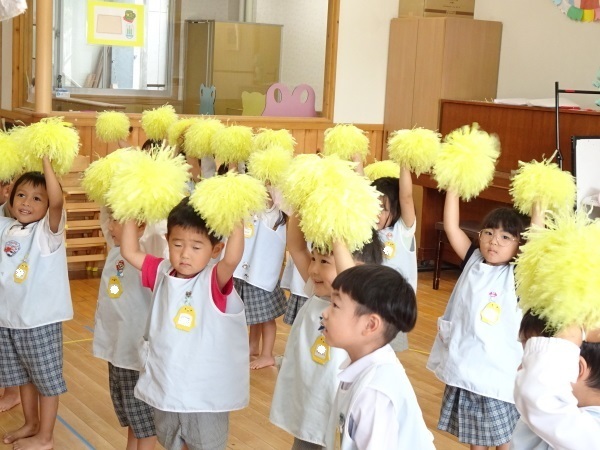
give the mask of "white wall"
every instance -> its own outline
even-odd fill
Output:
[[[592,84],[600,67],[600,22],[586,23],[571,21],[551,0],[476,0],[475,18],[482,20],[495,20],[503,23],[503,31],[498,90],[498,97],[549,98],[554,97],[554,82],[559,81],[561,88],[585,90],[595,90]],[[582,106],[591,106],[600,96],[600,92],[597,97],[593,95],[580,96],[564,95]]]
[[[381,0],[371,3],[360,0],[341,0],[340,12],[335,102],[334,107],[334,121],[340,123],[349,123],[382,124],[384,111],[390,19],[397,17],[399,0]]]

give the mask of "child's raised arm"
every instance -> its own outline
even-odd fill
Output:
[[[542,228],[544,227],[544,212],[540,203],[535,201],[532,207],[531,218],[530,226],[536,226]]]
[[[416,219],[416,215],[413,194],[412,176],[410,170],[405,167],[400,168],[399,185],[399,199],[401,216],[402,220],[407,228],[411,228]]]
[[[445,200],[443,218],[444,230],[451,245],[454,251],[461,260],[464,259],[472,243],[471,241],[464,231],[460,229],[459,222],[460,224],[459,197],[455,192],[447,190]]]
[[[356,264],[352,255],[348,248],[344,242],[338,240],[333,242],[333,253],[336,269],[336,271],[338,274],[347,269],[355,266]]]
[[[223,257],[217,264],[216,270],[217,270],[216,276],[220,291],[222,290],[233,275],[235,270],[242,258],[244,250],[244,237],[243,224],[239,223],[234,229],[228,238]],[[213,255],[214,258],[217,255]]]
[[[134,220],[128,220],[123,224],[120,250],[122,255],[132,266],[141,271],[146,255],[147,254],[140,250],[138,231],[140,230]]]
[[[46,188],[49,204],[48,212],[49,220],[49,228],[54,233],[58,232],[60,223],[62,219],[64,198],[63,197],[63,193],[59,182],[53,169],[50,161],[47,156],[44,156],[42,160],[44,175],[46,183]]]
[[[304,281],[307,281],[309,277],[308,269],[311,261],[311,255],[307,247],[307,244],[299,225],[299,219],[293,212],[289,217],[287,225],[287,237],[286,235],[287,248],[297,269]]]

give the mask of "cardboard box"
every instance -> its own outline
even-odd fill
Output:
[[[399,11],[399,17],[409,17],[413,16],[422,17],[448,17],[473,18],[474,12],[475,0],[400,0]]]

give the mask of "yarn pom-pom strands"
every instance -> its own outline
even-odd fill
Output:
[[[105,197],[112,183],[114,174],[118,171],[121,166],[128,157],[136,158],[138,154],[137,150],[123,149],[118,149],[105,157],[93,162],[85,171],[81,181],[81,185],[89,199],[103,205],[106,203]]]
[[[287,173],[292,162],[292,156],[288,150],[276,146],[272,146],[265,150],[253,152],[250,156],[247,169],[250,175],[259,180],[277,187],[281,185],[285,179]]]
[[[52,164],[54,172],[60,176],[69,172],[79,151],[80,140],[78,132],[70,123],[64,122],[62,117],[50,117],[25,127],[18,127],[12,134],[21,150],[25,171],[43,171],[42,158],[47,157]]]
[[[276,130],[261,128],[253,138],[253,151],[259,151],[266,150],[272,147],[276,147],[288,151],[292,157],[296,143],[296,141],[290,132],[286,129]]]
[[[23,168],[23,162],[19,152],[19,148],[16,141],[11,135],[0,130],[0,181],[5,182],[11,181],[14,177],[22,172]]]
[[[388,151],[391,159],[399,165],[408,169],[418,175],[429,172],[439,155],[441,147],[441,135],[437,132],[422,128],[415,128],[394,131],[388,140]]]
[[[475,122],[472,126],[464,126],[449,133],[445,138],[439,155],[433,167],[433,175],[438,184],[440,190],[453,191],[466,202],[476,196],[490,184],[493,178],[496,162],[500,154],[500,144],[498,139],[495,135],[491,135],[479,128]]]
[[[134,220],[140,223],[153,223],[167,218],[168,214],[181,200],[187,192],[187,182],[189,178],[189,166],[182,155],[173,158],[173,150],[170,146],[149,152],[134,152],[122,161],[118,170],[114,173],[110,188],[106,195],[106,204],[112,209],[114,218],[119,221]]]
[[[267,190],[263,183],[250,176],[230,172],[224,175],[217,176],[204,180],[197,184],[196,188],[190,197],[190,203],[196,212],[205,220],[208,227],[215,235],[223,237],[229,236],[234,228],[253,213],[262,211],[266,208],[267,196]]]
[[[185,134],[190,127],[196,122],[201,119],[191,118],[186,118],[184,119],[180,119],[172,123],[168,129],[167,134],[167,141],[170,146],[181,146],[188,147],[184,143]]]
[[[520,299],[519,305],[524,311],[529,310],[546,321],[550,328],[558,330],[573,325],[577,325],[592,329],[600,327],[600,276],[600,259],[598,251],[600,247],[600,220],[592,220],[582,211],[576,213],[570,211],[557,214],[548,214],[545,228],[534,227],[525,234],[526,244],[522,245],[516,261],[515,276],[517,283],[516,292]]]
[[[561,170],[558,165],[547,160],[541,162],[533,161],[527,163],[519,162],[519,169],[512,179],[510,193],[512,195],[515,208],[524,214],[531,215],[533,206],[537,201],[542,209],[560,213],[566,211],[572,210],[576,200],[576,187],[574,177],[568,172]]]
[[[364,172],[366,177],[367,177],[372,181],[385,177],[393,177],[398,178],[400,173],[400,165],[393,161],[389,160],[383,161],[378,161],[368,165],[364,167]]]
[[[324,134],[324,140],[323,153],[325,156],[336,155],[340,158],[346,160],[351,160],[355,155],[359,155],[364,162],[369,152],[369,140],[364,131],[353,125],[345,124],[339,124],[331,128],[327,129]]]
[[[213,156],[212,141],[215,134],[225,128],[225,127],[220,120],[209,118],[200,118],[195,121],[191,125],[185,132],[184,138],[185,142],[185,151],[188,156],[200,159],[206,156]]]
[[[252,128],[238,125],[233,125],[224,128],[216,132],[213,137],[211,143],[211,148],[216,160],[225,164],[247,161],[252,151],[252,143],[253,135]]]
[[[162,141],[167,138],[169,127],[178,120],[178,117],[173,106],[168,104],[151,110],[147,110],[142,113],[141,124],[144,131],[148,139],[156,141]]]
[[[111,111],[105,111],[98,114],[96,119],[95,130],[97,136],[99,140],[106,143],[111,142],[115,142],[126,139],[129,135],[130,121],[127,115],[123,112]]]

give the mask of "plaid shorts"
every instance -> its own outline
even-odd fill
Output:
[[[117,367],[109,362],[108,365],[110,393],[115,412],[122,427],[130,427],[137,439],[140,439],[157,435],[156,434],[153,415],[153,408],[142,401],[134,397],[134,389],[139,377],[138,371]]]
[[[283,319],[284,323],[291,325],[293,324],[298,312],[306,302],[309,299],[306,297],[300,296],[296,294],[290,294],[287,304],[285,314]]]
[[[234,278],[234,285],[236,290],[245,304],[246,314],[246,321],[248,325],[253,325],[263,323],[277,318],[284,314],[286,307],[286,298],[278,282],[273,291],[271,292],[264,290],[252,285],[241,279]]]
[[[0,387],[20,386],[31,383],[36,387],[40,395],[47,397],[60,395],[67,391],[65,381],[63,377],[63,348],[62,321],[51,324],[28,329],[15,329],[0,327],[0,382]]]
[[[458,437],[459,441],[467,444],[483,446],[497,446],[510,442],[514,429],[519,418],[519,414],[514,404],[476,394],[463,389],[451,386],[446,386],[442,403],[438,429],[446,431]]]
[[[180,450],[185,444],[189,450],[225,450],[229,431],[229,412],[223,412],[185,413],[169,412],[154,409],[154,415],[159,443],[169,450]]]

